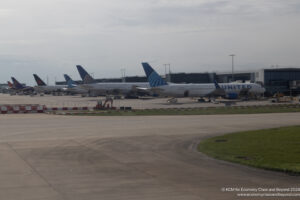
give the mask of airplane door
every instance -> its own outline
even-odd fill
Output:
[[[189,91],[187,89],[184,93],[184,97],[188,97],[189,95]]]

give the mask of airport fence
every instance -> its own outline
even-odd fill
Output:
[[[34,104],[15,104],[13,105],[0,105],[0,113],[3,114],[8,114],[27,113],[42,113],[56,111],[76,111],[93,109],[94,108],[84,107],[48,107],[44,105]]]

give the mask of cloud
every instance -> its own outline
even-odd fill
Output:
[[[72,72],[74,77],[79,77],[74,67],[77,64],[82,64],[100,77],[120,77],[120,68],[126,67],[129,75],[143,74],[140,64],[141,61],[157,60],[157,65],[166,62],[171,63],[176,71],[208,71],[207,66],[211,66],[211,70],[230,67],[228,55],[232,53],[237,54],[237,60],[240,65],[251,66],[246,63],[260,63],[265,66],[278,63],[284,65],[297,65],[300,61],[297,54],[300,50],[300,43],[298,39],[300,32],[300,2],[296,0],[283,1],[279,0],[148,0],[112,0],[108,1],[100,0],[29,0],[25,1],[13,0],[2,0],[0,14],[0,51],[3,56],[0,65],[2,72],[2,77],[15,73],[26,79],[32,79],[31,72],[36,71],[42,74],[52,74],[58,77],[63,70]]]
[[[177,27],[180,29],[184,28],[188,29],[197,26],[207,26],[211,27],[218,26],[229,26],[237,23],[246,21],[254,23],[259,23],[263,21],[269,20],[270,16],[276,18],[283,15],[288,15],[292,14],[299,15],[300,2],[295,1],[287,2],[276,0],[268,0],[262,1],[252,0],[236,1],[238,0],[224,1],[184,1],[163,0],[159,1],[147,1],[141,6],[135,6],[129,10],[124,11],[122,7],[116,9],[116,15],[112,16],[112,24],[125,27],[145,27],[172,28]]]

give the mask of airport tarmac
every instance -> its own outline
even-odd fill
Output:
[[[33,96],[18,96],[20,95],[11,96],[7,94],[0,94],[0,105],[7,104],[36,104],[45,105],[48,107],[85,107],[83,106],[91,107],[95,107],[98,100],[105,100],[105,97],[92,97],[70,96],[54,96],[50,95],[40,96],[39,95]],[[214,104],[216,103],[199,103],[196,99],[186,98],[178,98],[178,103],[174,104],[167,103],[168,98],[145,98],[143,99],[116,99],[113,103],[115,107],[119,107],[123,106],[127,107],[131,107],[134,109],[144,109],[175,108],[187,108],[210,107],[223,107],[225,103]],[[263,101],[242,101],[235,104],[237,106],[265,105],[275,105],[268,100]]]
[[[277,188],[298,187],[300,183],[299,177],[242,166],[210,158],[195,150],[196,145],[204,138],[231,132],[253,129],[259,129],[292,125],[299,125],[300,119],[300,113],[285,113],[279,114],[224,115],[178,116],[98,117],[66,116],[39,114],[0,115],[0,199],[27,200],[57,200],[68,199],[72,200],[115,199],[181,199],[249,199],[236,197],[237,192],[222,192],[222,187],[267,188]]]

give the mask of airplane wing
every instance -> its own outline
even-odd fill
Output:
[[[239,96],[245,96],[249,95],[250,88],[245,88],[240,91]]]
[[[152,89],[150,88],[142,87],[134,86],[133,92],[134,90],[135,92],[140,94],[143,95],[150,95],[152,93]]]
[[[80,86],[78,87],[88,90],[94,89],[94,87],[90,84],[82,84],[77,86]]]
[[[226,93],[224,89],[220,88],[216,88],[215,90],[205,96],[219,96],[223,97],[226,96]]]
[[[226,96],[226,93],[224,89],[220,87],[220,85],[216,82],[218,81],[214,81],[215,86],[215,90],[208,94],[207,96],[222,96],[222,97]]]
[[[150,88],[140,87],[136,87],[133,89],[144,91],[151,91],[151,89]]]

